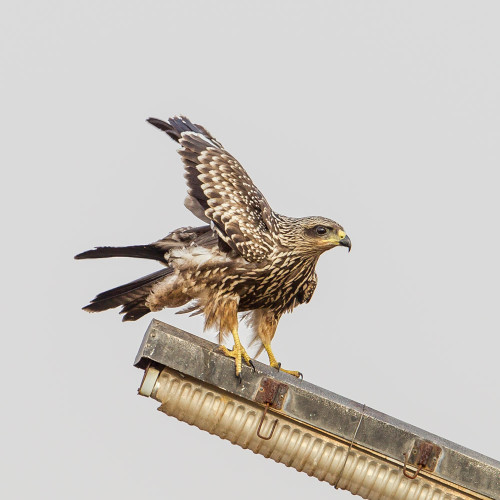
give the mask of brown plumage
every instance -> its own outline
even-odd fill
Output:
[[[271,366],[280,367],[271,350],[270,345],[282,314],[311,299],[317,283],[315,268],[319,256],[325,251],[339,245],[351,248],[351,242],[339,224],[323,217],[290,218],[275,213],[242,167],[207,130],[183,117],[173,117],[166,122],[152,118],[147,121],[164,131],[181,145],[180,154],[184,163],[188,190],[185,205],[202,220],[210,224],[195,228],[188,227],[175,230],[166,237],[152,244],[126,247],[99,247],[77,255],[77,259],[100,258],[120,256],[153,259],[164,264],[165,268],[133,282],[99,294],[83,309],[93,312],[122,306],[123,321],[136,320],[151,311],[158,311],[166,307],[188,306],[181,312],[204,313],[206,327],[219,329],[221,343],[224,335],[232,333],[235,345],[232,351],[222,348],[226,354],[235,358],[237,375],[240,376],[242,359],[251,364],[249,356],[241,345],[238,334],[238,313],[247,312],[246,318],[254,331],[254,337],[268,353]],[[298,376],[298,372],[288,372]]]

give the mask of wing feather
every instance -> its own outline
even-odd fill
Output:
[[[186,205],[196,214],[203,210],[205,217],[213,221],[215,230],[223,241],[249,261],[257,262],[266,258],[276,244],[278,230],[271,207],[238,161],[223,148],[221,144],[203,127],[193,124],[186,117],[173,117],[166,122],[156,119],[147,120],[164,131],[181,145],[180,153],[185,166],[185,176],[188,186],[188,198]]]

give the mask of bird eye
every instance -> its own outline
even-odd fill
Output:
[[[318,235],[322,235],[326,234],[327,230],[326,227],[320,225],[315,227],[316,232]]]

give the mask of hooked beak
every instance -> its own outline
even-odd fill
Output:
[[[347,247],[349,250],[348,249],[349,253],[351,249],[351,242],[350,238],[346,235],[339,241],[339,245]]]

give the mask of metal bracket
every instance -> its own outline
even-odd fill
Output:
[[[403,454],[405,458],[403,469],[404,476],[410,479],[414,479],[417,477],[421,470],[432,472],[435,470],[439,457],[442,451],[440,447],[430,441],[416,440],[412,449],[409,453],[407,451]],[[416,467],[416,471],[412,473],[409,472],[407,466],[409,465]]]
[[[274,409],[281,409],[288,391],[288,385],[277,381],[271,378],[263,378],[256,394],[254,398],[255,402],[268,405]]]
[[[257,392],[254,398],[255,402],[265,404],[265,408],[258,425],[256,433],[262,439],[267,440],[271,439],[273,435],[278,422],[277,418],[273,423],[270,431],[267,436],[263,435],[261,432],[264,421],[269,408],[278,409],[282,408],[288,389],[288,385],[282,383],[270,378],[264,378],[261,383]]]

